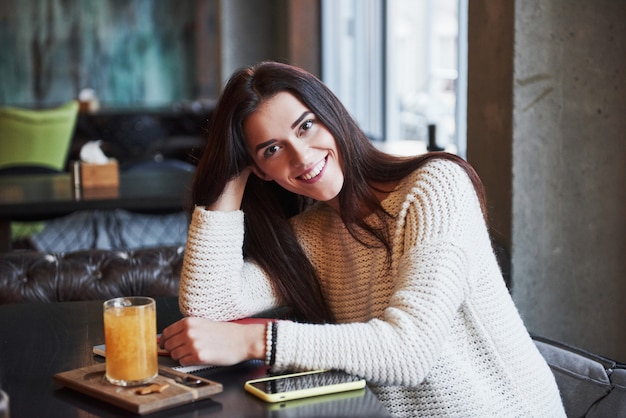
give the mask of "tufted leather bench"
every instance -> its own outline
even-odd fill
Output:
[[[156,297],[177,295],[184,250],[182,246],[164,246],[129,251],[87,250],[68,253],[46,253],[31,251],[14,251],[0,255],[0,303],[51,302],[87,300],[102,300],[115,297],[139,295]]]

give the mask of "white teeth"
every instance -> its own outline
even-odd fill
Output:
[[[314,167],[311,171],[306,174],[300,177],[304,180],[309,180],[317,176],[321,172],[325,165],[325,159],[319,162],[317,166]]]

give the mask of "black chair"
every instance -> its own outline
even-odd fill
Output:
[[[142,171],[151,171],[155,170],[162,171],[181,171],[192,172],[195,170],[195,166],[187,162],[181,160],[166,158],[164,159],[156,157],[158,158],[153,158],[136,161],[123,164],[120,168],[120,170],[125,172]]]
[[[31,249],[32,246],[29,240],[30,236],[41,231],[45,225],[44,220],[38,221],[27,221],[18,218],[11,222],[11,244],[13,249]],[[17,164],[1,167],[0,170],[0,176],[34,175],[51,174],[57,174],[62,172],[49,166],[34,164]]]
[[[537,336],[533,336],[536,345],[553,372],[568,417],[604,418],[609,417],[626,417],[626,364],[553,340]]]
[[[57,173],[61,173],[61,171],[55,169],[47,166],[39,165],[11,165],[11,166],[0,167],[0,176],[23,175],[53,174]]]

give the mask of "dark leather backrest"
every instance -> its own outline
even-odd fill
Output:
[[[162,296],[177,296],[184,247],[157,247],[128,251],[90,250],[67,253],[45,253],[30,251],[15,251],[0,255],[0,303],[46,302],[108,299],[113,297],[138,295],[155,297]]]

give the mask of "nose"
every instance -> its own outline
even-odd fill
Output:
[[[307,167],[310,163],[310,158],[309,147],[304,143],[300,141],[295,141],[297,142],[291,144],[290,151],[290,157],[291,163],[294,167],[299,168],[303,168]]]

